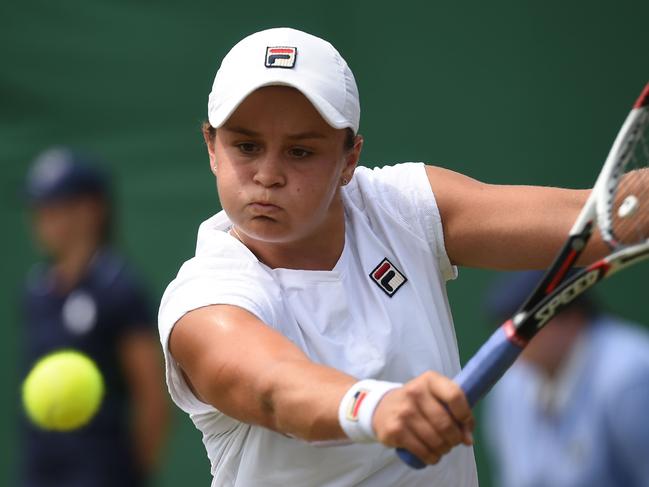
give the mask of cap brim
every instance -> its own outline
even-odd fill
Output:
[[[313,93],[301,86],[286,81],[274,80],[268,80],[261,83],[242,87],[239,91],[226,102],[214,109],[210,108],[208,115],[208,119],[211,126],[218,128],[223,125],[250,94],[263,87],[270,86],[287,86],[296,89],[308,99],[325,121],[332,127],[337,129],[350,128],[356,132],[356,128],[339,113],[335,110],[331,104],[317,94]],[[210,95],[210,106],[213,94],[212,92]]]

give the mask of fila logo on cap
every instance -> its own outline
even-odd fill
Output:
[[[407,278],[385,257],[382,262],[369,274],[371,278],[388,296],[392,297],[407,280]]]
[[[292,68],[295,66],[297,51],[297,47],[282,47],[279,46],[275,47],[267,47],[266,53],[265,64],[266,68]]]

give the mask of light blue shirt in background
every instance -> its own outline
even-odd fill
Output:
[[[497,487],[649,487],[649,334],[639,328],[626,325],[610,317],[602,317],[584,333],[551,395],[546,394],[547,382],[537,370],[520,359],[506,374],[487,397],[484,422],[487,434],[488,451],[494,462]],[[549,395],[554,401],[546,400]]]

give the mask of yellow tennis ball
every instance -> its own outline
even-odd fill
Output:
[[[59,431],[69,431],[85,425],[95,414],[99,408],[104,394],[104,382],[102,376],[95,363],[87,356],[79,352],[71,350],[63,350],[46,355],[37,362],[24,381],[22,389],[23,404],[29,418],[38,426],[44,429]]]

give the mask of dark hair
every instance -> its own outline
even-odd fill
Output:
[[[344,129],[346,130],[346,134],[344,143],[343,147],[344,147],[345,152],[347,152],[351,151],[354,147],[356,138],[354,133],[352,129],[348,127],[348,128]]]
[[[351,128],[346,128],[345,138],[343,146],[346,153],[350,151],[354,148],[356,136]],[[208,135],[209,140],[213,141],[216,135],[216,128],[210,125],[208,121],[204,121],[202,124],[202,132]]]
[[[207,121],[203,121],[202,123],[202,127],[201,128],[203,133],[207,135],[210,141],[213,141],[216,135],[216,128],[210,125],[211,124]]]

